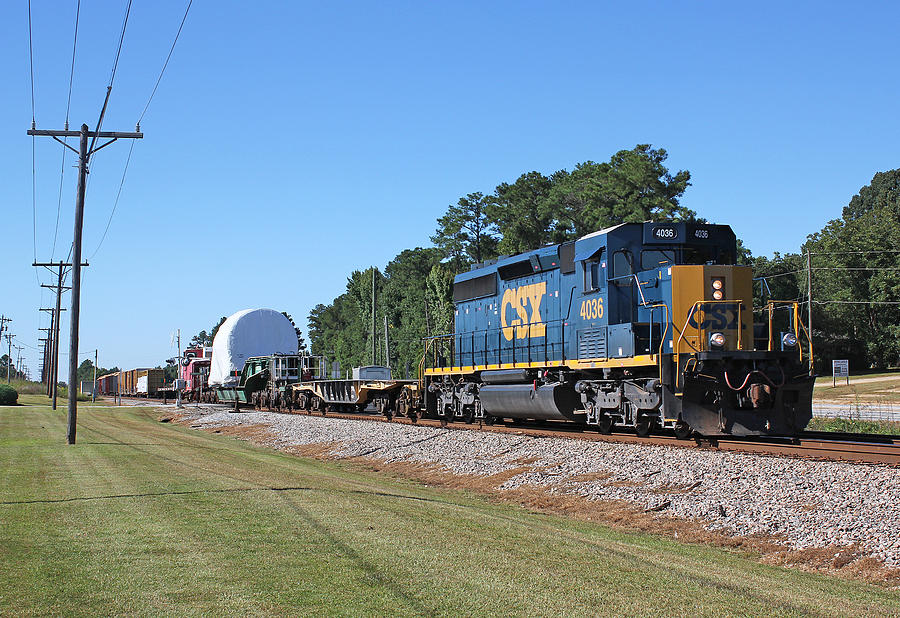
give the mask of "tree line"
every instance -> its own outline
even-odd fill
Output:
[[[808,278],[811,273],[813,342],[818,373],[831,373],[831,359],[850,359],[851,368],[883,368],[900,365],[900,168],[875,174],[871,182],[850,199],[840,218],[830,221],[819,231],[809,235],[799,251],[751,259],[758,279],[756,288],[757,306],[768,299],[803,302],[805,322],[808,306]]]
[[[329,303],[316,305],[309,314],[309,335],[312,353],[339,363],[342,373],[351,367],[370,364],[390,364],[396,377],[414,377],[423,353],[423,338],[452,332],[454,320],[452,294],[453,277],[475,263],[577,238],[593,231],[624,222],[641,222],[649,220],[698,220],[696,213],[679,203],[690,182],[690,173],[684,170],[672,173],[665,166],[667,151],[639,143],[634,149],[617,151],[607,162],[586,161],[575,165],[571,171],[561,170],[548,175],[535,171],[524,173],[512,182],[500,182],[491,193],[470,192],[450,206],[438,220],[435,232],[430,238],[434,246],[402,250],[381,270],[376,267],[354,271],[348,276],[345,291]],[[374,334],[372,294],[373,280],[375,289]]]
[[[396,377],[414,377],[422,355],[424,338],[453,331],[452,283],[455,275],[487,260],[569,240],[621,223],[665,220],[702,222],[697,213],[680,203],[692,179],[689,170],[668,171],[666,150],[641,143],[630,150],[620,150],[604,163],[586,161],[548,175],[535,171],[523,173],[513,181],[499,183],[491,193],[472,191],[447,207],[430,239],[433,246],[404,249],[382,269],[375,266],[349,273],[344,292],[330,302],[316,305],[309,314],[309,352],[339,363],[343,375],[349,368],[374,363],[391,365]],[[801,302],[804,322],[808,305],[806,255],[810,252],[813,290],[813,332],[818,372],[829,372],[831,358],[850,358],[852,367],[888,367],[900,361],[900,169],[879,173],[851,199],[841,216],[810,235],[797,251],[754,257],[738,238],[738,262],[754,267],[754,305],[757,321],[764,319],[760,311],[769,299]],[[210,345],[224,318],[208,334],[203,330],[190,342]],[[301,351],[307,349],[298,328]],[[372,284],[375,291],[373,334]]]

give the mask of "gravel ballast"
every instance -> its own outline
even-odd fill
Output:
[[[190,407],[183,411],[192,426],[209,427],[262,424],[273,436],[268,444],[277,448],[329,444],[335,458],[367,456],[385,462],[409,462],[438,465],[455,474],[487,476],[525,468],[499,487],[509,490],[529,483],[552,492],[572,493],[594,500],[623,500],[659,514],[702,521],[707,528],[737,535],[775,535],[792,549],[854,544],[889,566],[900,567],[900,471],[887,466],[813,461],[685,448],[551,438],[311,416],[258,412],[234,414],[217,407]]]

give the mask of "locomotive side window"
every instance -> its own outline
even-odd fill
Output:
[[[627,250],[620,250],[613,254],[613,265],[612,277],[615,281],[616,285],[623,286],[630,286],[633,282],[630,277],[633,273],[633,258],[631,252]]]
[[[584,261],[584,291],[588,292],[600,289],[605,288],[605,279],[603,271],[605,267],[605,249],[601,249],[600,252],[590,259]]]

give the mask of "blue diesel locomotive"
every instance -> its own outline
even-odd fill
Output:
[[[643,436],[658,428],[672,428],[677,435],[790,435],[803,429],[811,418],[812,378],[811,348],[796,303],[768,303],[758,324],[754,323],[752,270],[736,264],[736,238],[730,226],[681,222],[669,223],[625,223],[564,243],[473,266],[470,271],[457,276],[454,283],[455,333],[428,339],[423,370],[425,410],[446,420],[544,419],[577,421],[608,432],[615,426],[632,427]]]

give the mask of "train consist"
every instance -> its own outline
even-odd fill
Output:
[[[476,265],[454,280],[455,332],[426,339],[417,380],[394,380],[386,367],[356,368],[352,379],[325,380],[322,359],[289,352],[248,355],[242,366],[233,359],[223,363],[223,378],[206,384],[200,355],[190,362],[191,397],[242,404],[279,409],[327,412],[375,409],[386,415],[429,416],[443,420],[491,423],[501,419],[567,421],[595,427],[600,433],[627,426],[643,436],[657,429],[671,429],[682,439],[691,435],[792,435],[804,429],[812,416],[812,350],[796,302],[770,302],[755,322],[751,268],[736,265],[736,237],[726,225],[646,222],[621,224],[571,241]],[[235,342],[240,328],[233,322],[228,341]],[[222,364],[213,352],[212,365]]]

